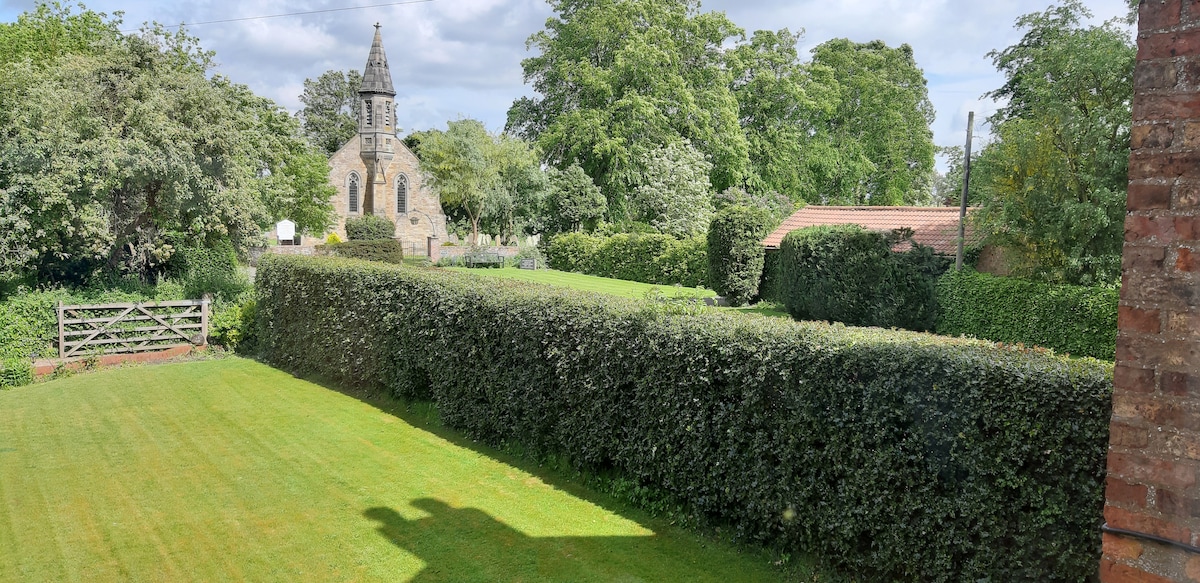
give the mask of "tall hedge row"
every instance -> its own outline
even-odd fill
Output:
[[[446,423],[485,443],[519,442],[535,453],[566,455],[585,468],[615,468],[630,479],[680,497],[696,511],[728,523],[744,538],[809,552],[872,581],[1081,581],[1098,565],[1112,367],[1091,359],[1067,359],[970,340],[706,311],[681,313],[666,305],[431,270],[328,258],[272,256],[258,268],[259,335],[265,358],[283,368],[434,401]]]
[[[640,233],[612,235],[608,237],[577,233],[568,233],[555,236],[550,242],[547,251],[547,260],[552,269],[653,284],[693,287],[707,285],[708,268],[705,238],[678,239],[669,235]]]
[[[735,205],[720,210],[711,221],[707,235],[707,252],[709,265],[708,280],[711,287],[720,295],[724,296],[731,306],[743,306],[759,296],[759,285],[763,275],[764,251],[761,241],[770,231],[774,221],[766,210],[754,207]]]
[[[1043,346],[1061,353],[1113,360],[1115,355],[1119,289],[1047,284],[1017,278],[999,277],[967,269],[957,272],[950,270],[937,281],[937,295],[940,308],[936,329],[940,335],[970,335],[998,342]]]

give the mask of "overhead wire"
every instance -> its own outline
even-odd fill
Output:
[[[344,7],[266,15],[232,18],[188,23],[184,21],[177,25],[173,24],[163,24],[164,27],[183,27],[248,21],[266,19],[349,11],[413,4],[434,2],[436,0],[404,0],[406,1],[393,2],[361,6]],[[126,33],[139,32],[136,30],[120,31]]]

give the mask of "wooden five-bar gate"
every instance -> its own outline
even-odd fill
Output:
[[[207,336],[210,304],[209,299],[143,303],[120,303],[89,305],[58,305],[58,336],[59,358],[66,359],[92,353],[134,353],[168,349],[183,345],[205,345]]]

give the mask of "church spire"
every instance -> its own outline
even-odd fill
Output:
[[[374,37],[363,76],[360,94],[382,94],[394,97],[396,95],[382,43],[380,29],[380,24],[376,23]]]

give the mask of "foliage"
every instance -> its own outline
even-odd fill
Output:
[[[233,300],[246,291],[250,286],[248,279],[240,270],[234,250],[229,242],[221,242],[211,248],[195,247],[184,247],[174,256],[170,266],[172,271],[182,282],[184,297],[200,299],[205,294],[213,294],[218,301]]]
[[[937,333],[947,335],[967,335],[999,342],[1049,348],[1057,352],[1112,361],[1115,357],[1119,292],[1116,288],[1048,284],[1018,278],[994,276],[967,269],[947,272],[937,281],[937,292],[940,311],[936,327]]]
[[[479,120],[461,119],[449,122],[447,131],[430,130],[412,138],[419,143],[421,168],[438,190],[443,206],[452,217],[455,210],[464,214],[471,227],[470,243],[477,244],[481,225],[486,218],[493,234],[508,238],[528,225],[535,224],[547,182],[538,165],[536,153],[522,140],[506,135],[492,135]]]
[[[836,39],[818,45],[813,51],[812,67],[825,67],[831,76],[829,86],[837,89],[836,106],[819,124],[817,140],[825,143],[813,146],[811,159],[821,188],[818,201],[829,204],[909,205],[929,203],[931,193],[935,149],[930,128],[935,112],[929,99],[924,74],[917,64],[911,46],[904,44],[894,49],[879,41],[855,43],[846,39]]]
[[[395,224],[388,218],[378,215],[364,215],[356,217],[347,217],[345,224],[345,228],[348,240],[352,241],[359,240],[372,240],[391,239],[395,237]]]
[[[259,270],[260,340],[266,360],[290,371],[434,401],[444,423],[488,444],[519,444],[533,455],[566,455],[581,469],[612,468],[640,487],[654,488],[685,502],[690,510],[727,524],[737,537],[811,552],[870,581],[1081,581],[1095,571],[1099,547],[1111,396],[1111,365],[964,339],[707,311],[677,314],[668,306],[436,270],[416,270],[356,262],[278,256],[265,259]]]
[[[784,238],[780,248],[780,293],[789,313],[796,319],[832,321],[861,326],[896,327],[921,331],[933,329],[937,314],[934,280],[946,269],[945,261],[938,261],[930,251],[914,244],[911,251],[897,254],[891,250],[898,240],[880,233],[866,230],[856,225],[812,226],[793,231]]]
[[[552,169],[550,173],[550,185],[546,200],[546,217],[549,224],[544,234],[556,234],[562,232],[585,230],[592,231],[607,209],[606,200],[600,190],[578,164],[572,163],[566,170],[560,171]]]
[[[1092,15],[1078,0],[1065,0],[1060,4],[1018,18],[1017,27],[1026,33],[1015,45],[989,54],[1007,83],[987,96],[1008,103],[989,119],[996,139],[984,148],[971,172],[979,185],[982,209],[973,215],[987,235],[987,242],[1014,250],[1017,274],[1048,281],[1090,284],[1115,282],[1119,276],[1127,186],[1135,46],[1117,21],[1091,26],[1082,24]]]
[[[155,26],[133,36],[119,33],[120,20],[82,9],[78,15],[59,5],[41,5],[0,32],[0,146],[0,279],[35,274],[39,282],[83,283],[129,272],[151,282],[170,260],[172,239],[186,239],[204,247],[228,240],[242,253],[272,221],[290,215],[300,229],[322,230],[329,221],[327,167],[302,139],[297,122],[277,105],[220,76],[207,76],[213,58],[182,30],[173,34]],[[63,42],[36,43],[61,38]]]
[[[651,153],[645,162],[646,174],[643,182],[635,188],[630,203],[633,218],[651,225],[659,232],[677,237],[693,236],[705,232],[713,212],[713,197],[707,176],[711,167],[700,152],[686,141],[680,143],[672,143]]]
[[[226,305],[220,309],[215,309],[210,324],[209,342],[243,354],[253,354],[257,347],[257,326],[255,320],[257,313],[257,307],[253,296],[243,298],[237,302]]]
[[[359,92],[362,82],[362,74],[356,70],[328,70],[315,79],[305,79],[303,92],[299,98],[303,106],[296,115],[301,120],[302,128],[309,141],[327,156],[332,155],[351,139],[357,136],[358,126],[357,116]]]
[[[33,369],[32,362],[27,358],[11,357],[13,358],[0,358],[0,389],[5,389],[27,385],[33,382]]]
[[[318,253],[338,257],[381,262],[399,265],[403,263],[403,246],[400,241],[393,239],[376,239],[374,240],[354,240],[338,243],[328,244],[317,247]]]
[[[755,193],[749,193],[743,189],[736,187],[731,187],[713,197],[715,210],[719,212],[731,206],[743,206],[759,209],[766,213],[772,222],[777,225],[794,212],[795,206],[788,197],[777,192],[772,191]]]
[[[732,90],[738,105],[740,122],[748,143],[751,171],[746,184],[755,190],[783,193],[789,201],[819,202],[823,186],[816,182],[818,175],[812,172],[818,154],[840,156],[844,150],[821,148],[829,141],[819,122],[827,119],[836,106],[838,95],[829,68],[801,63],[796,47],[802,36],[785,28],[775,32],[762,30],[756,31],[748,42],[739,44],[724,56],[732,76]]]
[[[758,289],[763,272],[764,248],[761,241],[775,224],[767,210],[743,206],[730,206],[716,214],[710,225],[707,237],[708,277],[709,285],[719,294],[725,297],[729,305],[737,307],[750,303],[758,294]]]
[[[682,240],[662,234],[618,234],[606,237],[579,233],[566,233],[551,238],[547,252],[549,267],[562,271],[569,271],[604,277],[654,284],[677,285],[688,287],[704,286],[707,282],[706,241],[701,236]]]
[[[655,177],[645,163],[656,150],[687,139],[710,163],[710,188],[721,190],[744,181],[749,170],[747,143],[739,124],[737,103],[730,89],[731,77],[723,62],[723,44],[743,34],[722,12],[699,12],[699,0],[634,0],[619,2],[588,0],[554,0],[550,3],[555,15],[546,21],[546,28],[528,38],[527,46],[538,54],[521,62],[526,82],[531,84],[538,97],[517,99],[509,110],[507,130],[537,143],[547,164],[562,169],[576,162],[608,198],[609,220],[627,219],[627,202],[636,187]]]

